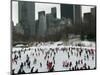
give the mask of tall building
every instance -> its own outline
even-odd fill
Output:
[[[12,31],[13,33],[15,30],[14,23],[15,22],[11,21]]]
[[[54,8],[51,8],[51,13],[55,19],[56,17],[57,19],[57,12],[56,7],[52,7]]]
[[[39,21],[38,32],[38,36],[45,37],[46,35],[47,27],[46,20],[45,11],[41,11],[38,13],[39,17]]]
[[[92,26],[92,25],[96,26],[96,8],[91,8],[91,12],[88,13],[84,13],[84,23],[89,24]]]
[[[84,13],[84,19],[83,17],[84,21],[84,28],[87,35],[88,33],[88,37],[91,39],[95,40],[96,34],[96,15],[95,18],[92,12],[87,12],[89,13]]]
[[[55,19],[51,13],[50,14],[46,14],[47,27],[49,27],[54,26],[54,22],[56,18]]]
[[[73,21],[73,5],[61,4],[61,18],[65,17],[68,18],[72,19]]]
[[[89,13],[84,13],[84,23],[89,24],[91,24],[92,15],[90,11]]]
[[[24,30],[24,35],[28,37],[31,37],[35,35],[35,3],[34,2],[20,1],[18,3],[18,15],[20,16],[18,16],[20,24],[21,24]]]
[[[50,14],[46,14],[46,18],[47,26],[47,30],[50,26],[51,24],[52,26],[52,15]]]
[[[15,30],[17,34],[22,34],[23,36],[24,32],[24,31],[21,25],[19,24],[21,23],[17,23],[15,27]]]
[[[77,24],[76,23],[80,24],[82,19],[81,14],[81,6],[79,5],[75,5],[65,4],[61,4],[61,18],[66,17],[66,18],[70,18],[71,19],[73,24]]]
[[[79,5],[73,5],[73,7],[74,13],[73,11],[74,17],[74,24],[81,24],[82,22],[82,15],[81,6]]]
[[[96,7],[92,8],[91,7],[91,12],[94,17],[96,17]]]
[[[46,15],[47,27],[55,26],[57,21],[57,12],[56,7],[52,7],[54,8],[51,8],[51,13],[47,14]]]

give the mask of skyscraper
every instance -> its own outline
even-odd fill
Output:
[[[61,17],[71,18],[70,19],[72,20],[73,24],[78,24],[79,23],[80,25],[81,21],[81,6],[79,5],[75,5],[65,4],[61,4]]]
[[[41,11],[38,13],[39,17],[39,21],[38,32],[38,36],[45,37],[47,29],[46,19],[45,12],[46,11]]]
[[[50,12],[50,14],[46,14],[46,16],[47,28],[49,28],[52,24],[53,16]]]
[[[81,6],[79,5],[73,5],[73,7],[74,13],[73,11],[74,17],[74,24],[81,24],[82,20],[82,15]]]
[[[55,19],[56,17],[57,19],[57,12],[56,7],[52,7],[54,8],[51,8],[51,13]]]
[[[18,13],[19,17],[18,15],[19,21],[21,24],[24,30],[24,35],[28,36],[26,37],[31,37],[35,35],[35,3],[34,2],[20,1],[18,3]]]
[[[61,4],[61,18],[65,17],[68,18],[72,19],[73,21],[73,5],[69,5],[68,3],[68,5],[64,4]]]
[[[96,7],[92,8],[91,7],[91,12],[94,17],[96,16]]]

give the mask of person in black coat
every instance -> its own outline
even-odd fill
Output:
[[[34,67],[34,65],[31,69],[31,73],[33,73]]]
[[[38,73],[38,69],[34,72],[37,73]]]
[[[15,75],[14,71],[16,70],[14,68],[11,73],[11,75]]]
[[[32,62],[28,61],[27,65],[30,69],[30,63]]]
[[[24,70],[20,68],[18,72],[18,74],[25,74],[25,71]]]
[[[25,71],[23,69],[23,63],[21,63],[20,68],[18,72],[18,74],[25,74]]]
[[[48,72],[53,72],[54,70],[54,64],[52,67]]]

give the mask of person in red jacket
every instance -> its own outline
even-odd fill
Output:
[[[49,71],[52,67],[52,62],[48,62],[47,60],[47,67]]]
[[[52,67],[52,62],[49,62],[48,65],[47,64],[49,71]]]

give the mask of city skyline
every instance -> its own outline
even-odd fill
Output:
[[[52,7],[56,7],[57,11],[56,10],[57,14],[57,18],[61,19],[59,18],[61,18],[60,5],[61,4],[57,4],[43,3],[35,3],[35,20],[39,19],[38,18],[38,12],[43,11],[47,12],[46,13],[46,14],[51,13],[51,9]],[[14,23],[14,25],[15,27],[18,22],[18,2],[17,1],[13,1],[12,4],[12,19]],[[95,7],[93,6],[89,6],[83,5],[82,7],[81,5],[82,13],[81,15],[83,19],[84,12],[85,13],[87,13],[91,11],[91,8]]]

